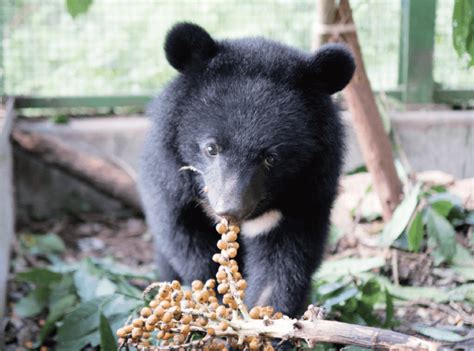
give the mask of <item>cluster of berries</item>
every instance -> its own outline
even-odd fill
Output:
[[[186,349],[225,350],[230,346],[235,349],[265,350],[269,351],[273,350],[271,343],[263,337],[255,336],[239,337],[240,322],[253,319],[275,319],[288,318],[279,312],[274,313],[273,308],[269,306],[263,307],[255,306],[249,312],[243,301],[247,283],[242,277],[235,259],[239,245],[237,238],[240,231],[239,226],[231,225],[224,219],[215,227],[221,237],[216,246],[221,250],[211,258],[220,265],[215,279],[209,279],[204,283],[198,280],[192,281],[191,290],[184,290],[178,281],[154,283],[145,290],[144,296],[153,296],[148,305],[140,310],[140,316],[118,330],[119,344],[123,346],[129,345],[144,350],[173,350]],[[216,292],[222,295],[221,303],[217,297]]]

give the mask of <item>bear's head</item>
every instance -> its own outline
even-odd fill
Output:
[[[239,220],[253,217],[271,208],[282,194],[299,185],[304,176],[321,177],[320,181],[322,185],[325,178],[338,176],[342,157],[343,129],[330,95],[344,88],[352,77],[355,67],[352,55],[344,46],[337,44],[327,44],[311,55],[264,38],[250,38],[216,41],[202,28],[194,24],[180,22],[169,31],[165,43],[166,56],[170,64],[181,73],[169,88],[177,91],[181,97],[175,104],[180,116],[174,120],[179,158],[183,165],[200,173],[196,178],[199,187],[208,189],[201,195],[206,204],[215,214]]]

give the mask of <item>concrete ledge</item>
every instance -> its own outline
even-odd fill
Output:
[[[392,125],[400,140],[401,145],[413,169],[419,171],[436,169],[452,174],[458,178],[474,177],[474,111],[440,111],[391,112]],[[15,157],[17,196],[20,217],[25,218],[33,216],[41,218],[61,214],[65,208],[74,211],[88,210],[95,211],[120,211],[124,208],[115,201],[93,191],[83,184],[56,170],[50,170],[39,162],[22,153],[16,152]],[[46,121],[19,121],[20,128],[53,135],[63,141],[75,146],[79,149],[117,162],[133,170],[137,168],[138,158],[149,121],[142,115],[125,117],[106,117],[74,119],[67,125],[59,125]],[[349,114],[344,112],[348,133],[348,149],[345,166],[346,171],[364,164],[351,124]]]

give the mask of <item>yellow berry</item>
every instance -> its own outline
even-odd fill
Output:
[[[200,317],[196,320],[196,324],[197,323],[202,326],[203,326],[203,327],[207,325],[208,323],[207,319],[202,317]]]
[[[247,282],[244,280],[243,279],[239,280],[236,284],[237,288],[242,290],[246,289],[247,285]]]
[[[279,319],[283,318],[283,313],[281,312],[277,312],[273,315],[273,319]]]
[[[179,281],[175,280],[173,280],[171,284],[171,287],[176,290],[177,290],[181,289],[181,285]]]
[[[142,317],[146,317],[145,318],[149,317],[152,313],[151,309],[149,307],[146,307],[142,308],[140,313]]]
[[[230,231],[226,234],[225,239],[229,242],[233,242],[237,240],[237,233],[233,231]]]
[[[147,318],[146,323],[150,325],[155,325],[158,321],[158,317],[155,315],[153,314],[151,315]]]
[[[237,250],[234,248],[229,248],[227,251],[228,256],[231,258],[233,258],[237,256]]]
[[[229,289],[229,285],[226,283],[222,283],[218,285],[217,290],[219,293],[220,294],[225,294],[228,290]]]
[[[152,308],[156,308],[154,307],[158,306],[159,302],[156,300],[152,300],[151,302],[150,300],[149,307]]]
[[[181,332],[183,336],[187,336],[190,332],[190,330],[191,330],[189,325],[183,325],[181,329]]]
[[[162,321],[165,323],[169,323],[173,318],[173,314],[170,312],[165,312],[162,318]]]
[[[216,278],[220,281],[221,281],[227,278],[227,275],[225,271],[220,271],[216,274]]]
[[[133,326],[131,325],[127,325],[124,327],[123,328],[126,334],[130,334],[132,332]]]
[[[251,351],[255,351],[259,350],[259,344],[257,339],[255,338],[249,343],[249,347]]]
[[[216,311],[217,315],[222,318],[225,318],[228,314],[228,312],[224,305],[223,307],[222,305],[220,306],[216,309]]]
[[[213,279],[208,279],[205,284],[206,287],[212,289],[215,287],[216,283],[217,282]]]
[[[240,228],[238,226],[232,225],[230,226],[229,227],[229,231],[232,231],[236,233],[237,234],[241,233],[240,232]]]
[[[228,259],[221,255],[220,256],[218,260],[218,263],[223,266],[227,266],[229,263]]]
[[[256,306],[252,308],[249,312],[250,317],[253,319],[259,319],[260,317],[260,308],[257,306]]]
[[[186,292],[185,290],[184,297],[186,300],[191,300],[192,296],[192,292],[188,290]]]
[[[136,318],[138,319],[134,319],[132,323],[133,326],[136,327],[142,327],[144,323],[142,319]]]
[[[195,291],[201,290],[203,287],[203,285],[202,281],[198,280],[194,280],[192,283],[192,290]]]
[[[228,322],[223,320],[223,322],[222,320],[219,324],[219,329],[223,330],[221,331],[226,331],[229,326],[229,323]]]
[[[153,314],[158,317],[164,316],[163,315],[165,311],[162,306],[158,306],[153,310]]]
[[[198,297],[198,301],[201,303],[203,303],[207,302],[209,298],[209,294],[207,290],[203,290],[199,295]]]
[[[221,257],[221,255],[217,253],[212,256],[212,260],[217,263],[219,263],[219,261]]]
[[[125,330],[124,328],[119,328],[121,329],[118,329],[116,333],[118,337],[123,338],[127,336],[128,334]]]
[[[219,240],[217,243],[217,247],[222,250],[226,249],[228,245],[227,242],[223,241],[224,240]]]
[[[155,326],[154,325],[146,324],[145,324],[144,328],[146,332],[150,332],[154,330],[155,328]]]
[[[132,331],[132,339],[136,339],[140,337],[141,337],[141,336],[143,332],[141,328],[133,328]]]
[[[170,302],[166,300],[162,300],[164,301],[161,301],[159,306],[166,310],[170,308],[171,306]]]
[[[216,225],[216,230],[219,234],[223,234],[227,232],[228,228],[228,227],[225,223],[221,222]]]
[[[215,336],[216,332],[215,333],[215,329],[211,328],[208,328],[207,331],[207,335],[211,336]]]
[[[189,324],[192,320],[192,316],[190,315],[183,315],[180,321],[181,321],[181,323],[185,325]]]

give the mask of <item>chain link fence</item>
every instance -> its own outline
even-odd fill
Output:
[[[94,0],[87,13],[73,19],[66,9],[65,0],[2,0],[0,6],[0,19],[3,29],[3,46],[4,93],[15,95],[50,96],[76,96],[148,94],[156,92],[175,73],[166,62],[162,49],[165,32],[177,21],[192,21],[204,26],[214,37],[221,38],[262,35],[308,50],[312,40],[317,0],[206,0],[202,1],[102,0]],[[379,90],[397,89],[400,25],[400,1],[384,0],[352,0],[352,5],[365,60],[373,87]],[[458,59],[450,41],[452,1],[438,1],[438,13],[436,25],[435,67],[434,77],[437,81],[453,88],[463,88],[472,83]]]

